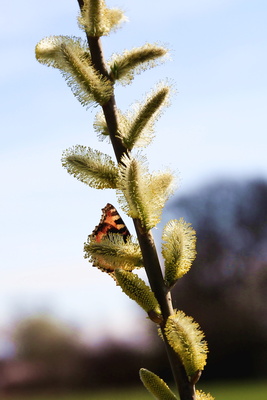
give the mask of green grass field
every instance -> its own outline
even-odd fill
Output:
[[[222,383],[214,384],[216,383],[209,384],[202,388],[204,391],[209,392],[214,396],[216,400],[267,400],[267,381],[265,382],[252,382],[230,383]],[[107,391],[99,393],[90,392],[81,394],[63,395],[39,395],[15,396],[1,397],[2,400],[126,400],[152,400],[152,397],[142,388],[139,390],[133,389],[121,391]]]

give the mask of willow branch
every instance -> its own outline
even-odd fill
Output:
[[[158,256],[153,237],[151,232],[144,232],[139,219],[134,219],[134,223],[143,258],[145,268],[151,288],[154,293],[157,300],[160,305],[164,321],[161,326],[162,332],[164,336],[164,327],[167,319],[173,312],[172,301],[170,292],[166,287],[164,281]],[[181,400],[195,400],[194,388],[190,383],[186,374],[185,370],[179,357],[165,339],[166,350],[174,378],[177,385]],[[107,103],[102,106],[110,136],[111,141],[115,154],[116,158],[119,163],[123,155],[129,153],[118,136],[117,137],[118,125],[115,97],[114,93]],[[107,70],[102,49],[100,37],[91,37],[87,35],[88,43],[91,55],[91,59],[94,66],[103,76],[108,76]],[[83,0],[77,0],[80,8],[82,8],[84,3]]]

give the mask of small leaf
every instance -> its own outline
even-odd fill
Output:
[[[142,382],[146,388],[156,399],[161,400],[178,400],[174,393],[172,392],[168,386],[162,379],[152,372],[146,369],[142,368],[141,368],[139,372],[140,378]]]

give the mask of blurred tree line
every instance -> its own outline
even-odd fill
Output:
[[[197,257],[190,271],[175,287],[173,294],[177,308],[181,309],[194,318],[205,332],[209,347],[208,363],[203,374],[205,379],[229,379],[266,378],[267,374],[267,190],[267,182],[259,180],[244,183],[223,181],[204,187],[189,195],[176,198],[165,211],[164,220],[182,217],[193,225],[197,232]],[[82,344],[77,333],[51,319],[38,317],[23,321],[17,325],[13,335],[17,350],[16,360],[8,361],[22,365],[21,369],[32,371],[24,381],[11,380],[9,386],[18,387],[49,387],[69,389],[81,389],[140,384],[137,372],[140,367],[151,369],[167,380],[168,365],[162,344],[152,325],[149,333],[152,346],[134,348],[126,344],[109,342],[98,348],[91,348]],[[7,372],[3,360],[0,364],[0,373],[3,383]]]
[[[190,221],[197,232],[197,257],[190,272],[182,279],[175,289],[175,296],[177,303],[177,307],[182,309],[188,314],[193,316],[200,324],[206,335],[209,346],[210,352],[204,374],[208,378],[258,378],[267,376],[267,220],[267,182],[260,180],[243,183],[224,181],[218,182],[201,189],[189,196],[185,196],[172,203],[169,210],[172,215],[182,216],[186,221]]]
[[[15,357],[0,360],[0,396],[11,392],[59,390],[61,391],[111,388],[140,384],[138,370],[144,365],[151,365],[155,362],[156,352],[154,356],[148,351],[118,342],[107,341],[96,347],[92,347],[81,340],[80,332],[47,315],[37,315],[20,321],[16,323],[13,329],[13,339],[16,349]]]

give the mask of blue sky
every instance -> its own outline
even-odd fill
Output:
[[[0,328],[19,316],[40,310],[50,312],[68,321],[83,325],[89,338],[108,334],[116,336],[123,331],[130,337],[143,328],[133,322],[142,315],[120,291],[109,278],[92,268],[83,257],[83,244],[99,220],[102,208],[108,202],[118,205],[113,191],[97,191],[89,188],[70,177],[61,166],[61,154],[63,150],[76,144],[86,145],[112,154],[111,148],[105,143],[98,142],[92,128],[96,109],[85,110],[74,97],[58,71],[39,64],[34,58],[34,47],[44,36],[65,35],[83,36],[76,23],[78,8],[75,0],[17,1],[3,4],[0,18],[1,56],[0,76],[1,92],[1,213],[1,238]],[[149,42],[157,42],[170,48],[172,60],[137,77],[130,87],[116,87],[117,105],[123,110],[142,98],[158,82],[167,78],[175,85],[176,93],[170,106],[156,125],[157,137],[146,151],[152,171],[167,165],[179,175],[181,185],[177,195],[187,192],[209,181],[222,177],[241,179],[260,176],[267,178],[266,150],[267,146],[267,55],[266,0],[166,0],[166,2],[111,0],[106,4],[123,8],[129,20],[118,32],[102,40],[106,58],[117,52]],[[129,309],[133,312],[132,325],[126,316]],[[130,229],[132,223],[125,217]]]

